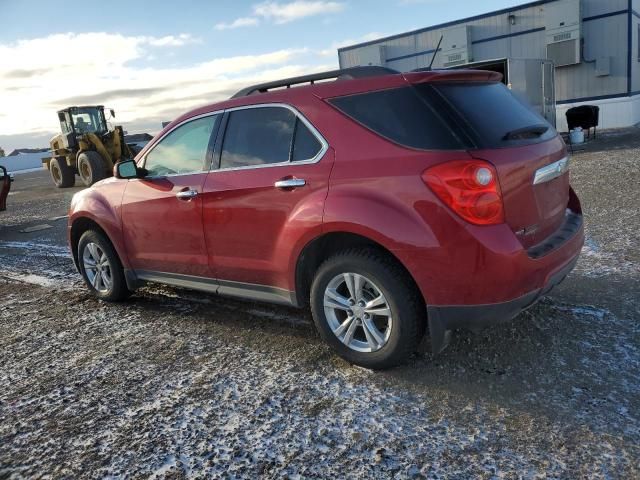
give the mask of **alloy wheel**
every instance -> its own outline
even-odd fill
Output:
[[[335,336],[344,344],[351,349],[360,352],[374,352],[380,350],[388,342],[393,324],[393,314],[388,301],[380,289],[374,282],[362,275],[355,273],[344,273],[334,277],[328,284],[324,293],[324,311],[329,325]]]
[[[98,244],[91,242],[86,245],[83,252],[83,264],[86,277],[95,290],[101,293],[107,292],[112,288],[113,282],[110,262],[107,256]]]

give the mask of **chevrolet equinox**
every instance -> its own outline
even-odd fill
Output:
[[[392,367],[406,359],[428,332],[434,354],[443,349],[452,330],[512,319],[563,280],[575,265],[584,240],[581,204],[570,186],[566,145],[552,126],[513,95],[495,72],[463,70],[401,73],[381,67],[358,67],[251,86],[228,100],[191,111],[171,122],[135,158],[115,165],[113,176],[73,196],[67,233],[75,264],[93,294],[106,301],[124,301],[141,283],[152,282],[310,309],[320,335],[336,352],[350,362],[373,369]]]

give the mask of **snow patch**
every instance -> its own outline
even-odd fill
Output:
[[[554,305],[553,308],[557,310],[570,312],[574,314],[574,316],[579,317],[586,315],[595,317],[599,320],[603,320],[606,315],[610,314],[609,310],[599,308],[592,306],[585,305],[581,306],[572,306]]]
[[[45,287],[60,287],[61,283],[55,279],[35,274],[30,273],[26,274],[21,274],[12,272],[0,271],[0,277],[19,282],[31,284],[40,286]]]
[[[621,255],[611,252],[603,251],[602,247],[595,242],[592,238],[586,237],[584,245],[582,249],[580,259],[575,270],[588,277],[600,277],[617,274],[625,275],[637,273],[637,266],[630,261],[624,259]]]
[[[44,169],[42,167],[34,167],[36,168],[31,168],[19,170],[13,170],[8,172],[13,175],[17,175],[41,171]]]
[[[64,246],[46,243],[23,241],[4,241],[0,243],[0,248],[13,249],[22,249],[48,255],[64,257],[71,257],[70,252],[68,247]]]

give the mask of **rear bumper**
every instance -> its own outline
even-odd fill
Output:
[[[536,289],[512,300],[499,303],[479,305],[447,306],[431,306],[427,307],[430,328],[446,331],[461,328],[480,328],[490,324],[508,321],[515,317],[524,310],[535,304],[538,300],[551,291],[554,287],[562,282],[575,266],[579,257],[577,254],[573,259],[549,277],[547,282],[542,288]]]
[[[508,321],[535,303],[565,279],[577,263],[584,241],[583,219],[579,203],[575,196],[575,208],[570,211],[563,225],[545,241],[526,250],[521,250],[515,257],[505,256],[501,259],[497,256],[492,257],[491,265],[501,265],[501,269],[489,275],[483,275],[473,283],[471,292],[492,293],[482,289],[484,285],[495,286],[506,286],[500,290],[500,297],[485,302],[479,301],[458,302],[454,305],[446,303],[432,303],[427,309],[432,348],[433,353],[437,354],[446,347],[452,330],[460,328],[478,329],[490,324]],[[509,275],[499,275],[500,271],[509,272]],[[474,295],[476,299],[482,299],[482,295]]]

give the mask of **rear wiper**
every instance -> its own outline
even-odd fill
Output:
[[[523,139],[539,137],[549,130],[549,126],[542,124],[537,124],[513,130],[504,135],[503,140]]]

